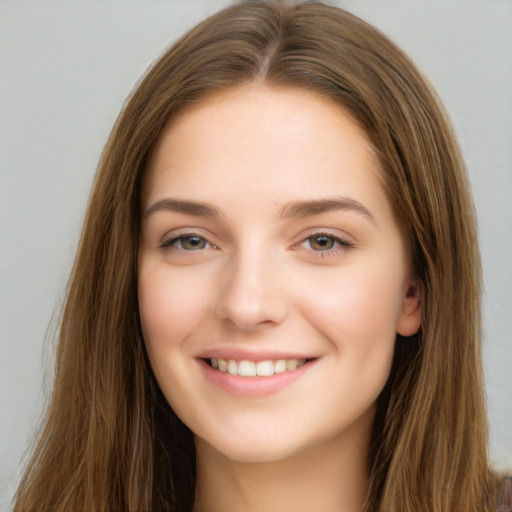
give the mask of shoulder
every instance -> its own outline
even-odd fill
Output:
[[[495,512],[512,512],[512,475],[508,475],[503,477],[500,483],[498,493],[496,499]]]

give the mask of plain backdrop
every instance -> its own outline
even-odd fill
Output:
[[[51,384],[53,349],[52,335],[69,272],[73,260],[92,178],[104,143],[124,101],[148,66],[171,42],[205,16],[230,3],[223,0],[114,0],[52,1],[0,0],[0,237],[1,249],[0,272],[0,509],[7,510],[23,464],[22,457],[29,444]],[[438,89],[454,122],[470,172],[478,215],[484,270],[485,367],[491,429],[490,453],[497,467],[512,466],[512,354],[510,340],[512,329],[512,201],[512,128],[512,0],[351,0],[335,2],[378,26],[409,53]]]

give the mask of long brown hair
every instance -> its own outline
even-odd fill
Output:
[[[141,190],[146,163],[167,121],[213,91],[255,81],[278,87],[297,87],[317,92],[341,104],[362,125],[378,154],[383,185],[409,250],[414,269],[422,284],[422,328],[413,339],[397,338],[393,371],[379,400],[373,438],[365,511],[489,511],[496,482],[487,458],[487,428],[480,353],[480,296],[481,274],[473,208],[466,172],[450,124],[433,91],[407,57],[379,31],[344,10],[315,3],[290,4],[256,1],[229,7],[195,27],[163,55],[147,74],[120,115],[101,158],[70,283],[60,331],[53,393],[37,446],[18,490],[14,511],[93,511],[192,510],[195,490],[195,453],[192,433],[177,418],[158,389],[147,360],[138,317],[137,290],[137,254],[140,226]]]

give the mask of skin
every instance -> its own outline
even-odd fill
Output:
[[[173,120],[163,134],[149,164],[144,197],[144,215],[139,261],[139,305],[144,336],[152,369],[170,405],[195,434],[198,460],[197,510],[247,511],[352,511],[361,509],[367,475],[368,448],[376,401],[389,375],[396,333],[406,336],[416,333],[421,322],[419,288],[411,272],[404,244],[381,184],[376,157],[364,133],[345,111],[327,99],[306,91],[253,84],[217,93]],[[213,352],[265,355],[278,353],[312,358],[298,379],[264,396],[241,396],[215,385],[206,375],[203,357]],[[207,203],[214,212],[166,202],[170,200]],[[323,201],[323,211],[289,206],[308,201]]]

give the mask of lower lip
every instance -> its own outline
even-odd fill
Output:
[[[298,379],[306,374],[311,368],[315,364],[316,360],[309,361],[292,371],[286,371],[282,373],[266,377],[246,377],[235,375],[212,368],[205,360],[199,359],[198,361],[202,369],[208,380],[220,388],[234,395],[244,397],[264,397],[277,392],[290,385]]]

